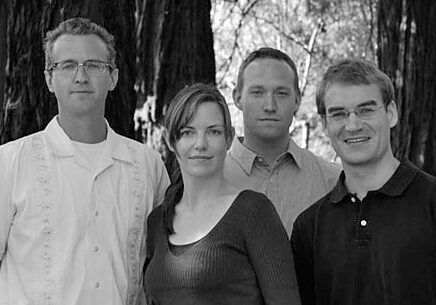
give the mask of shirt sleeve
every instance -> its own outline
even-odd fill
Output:
[[[170,184],[170,180],[167,171],[163,162],[160,156],[156,153],[157,157],[156,158],[156,168],[157,188],[154,205],[153,206],[155,207],[159,205],[163,202],[165,195],[167,189]]]
[[[13,219],[14,211],[12,200],[12,181],[14,181],[14,177],[12,171],[12,163],[13,165],[12,155],[10,154],[11,150],[6,150],[4,145],[3,147],[0,147],[0,214],[0,266],[6,251],[10,228]]]
[[[273,205],[264,195],[259,194],[248,204],[258,210],[253,212],[253,217],[249,217],[249,221],[248,229],[246,233],[246,244],[250,260],[253,265],[265,303],[268,305],[289,305],[300,304],[296,280],[291,247],[287,234],[277,213]],[[256,203],[252,204],[255,199]]]
[[[309,235],[305,229],[304,223],[300,215],[295,222],[291,236],[291,243],[295,261],[295,266],[301,301],[302,305],[316,305],[314,279],[313,249],[311,246]]]

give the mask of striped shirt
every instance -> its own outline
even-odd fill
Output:
[[[294,141],[290,139],[287,151],[281,154],[271,166],[263,158],[243,145],[240,139],[235,138],[231,148],[227,155],[224,170],[224,176],[230,183],[242,189],[249,189],[264,193],[273,203],[282,221],[289,236],[290,236],[295,219],[301,212],[329,192],[336,184],[340,171],[340,167],[317,156],[307,150],[298,147]]]

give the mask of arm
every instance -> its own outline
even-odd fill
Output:
[[[13,207],[12,200],[12,181],[14,181],[14,178],[12,174],[12,158],[4,146],[0,148],[0,170],[1,168],[0,177],[0,267],[7,248],[9,233],[15,211]]]
[[[303,222],[301,216],[297,218],[297,219],[294,225],[291,237],[292,250],[294,254],[296,272],[302,305],[315,305],[316,303],[314,279],[313,249],[310,245],[310,240],[309,236],[304,228]]]
[[[259,194],[256,204],[251,205],[256,209],[251,220],[249,218],[249,230],[247,233],[246,243],[249,256],[254,268],[264,300],[266,305],[289,305],[300,304],[291,248],[287,234],[277,213],[271,202],[264,196]]]

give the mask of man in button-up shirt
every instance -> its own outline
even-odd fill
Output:
[[[332,189],[339,175],[340,167],[316,156],[307,150],[299,148],[290,137],[289,129],[296,111],[300,102],[300,93],[298,81],[298,76],[295,64],[289,56],[278,50],[270,48],[261,48],[249,54],[240,67],[238,76],[237,85],[233,93],[233,98],[236,106],[243,112],[244,138],[235,139],[226,159],[224,175],[231,183],[243,189],[250,189],[262,192],[269,197],[275,206],[289,236],[293,223],[298,214]]]
[[[118,78],[118,70],[115,65],[114,38],[104,29],[86,19],[76,18],[63,22],[55,29],[47,34],[45,45],[46,59],[45,77],[48,89],[56,95],[59,113],[48,125],[45,130],[0,146],[0,305],[100,304],[111,305],[138,304],[142,296],[142,269],[145,258],[145,245],[144,226],[148,213],[162,201],[169,179],[159,155],[142,144],[116,134],[104,118],[106,94],[115,88]]]
[[[316,304],[358,305],[389,304],[401,305],[424,304],[436,304],[436,179],[420,170],[406,160],[400,161],[394,157],[390,142],[390,129],[396,125],[398,118],[393,86],[388,76],[371,64],[357,60],[344,60],[330,67],[324,76],[317,93],[317,106],[332,142],[333,147],[342,160],[343,171],[334,189],[298,217],[295,223],[291,238],[301,298],[303,305]]]

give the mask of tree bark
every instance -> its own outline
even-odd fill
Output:
[[[54,28],[62,21],[69,18],[78,16],[88,18],[104,27],[115,36],[117,55],[117,65],[120,70],[119,82],[116,89],[108,95],[106,103],[106,117],[110,125],[119,133],[133,138],[134,132],[132,119],[136,103],[136,97],[133,89],[135,77],[135,70],[134,63],[136,55],[134,45],[134,4],[128,0],[100,1],[96,0],[74,1],[61,0],[45,1],[10,0],[7,19],[7,60],[5,88],[5,99],[2,103],[3,107],[0,144],[43,129],[49,121],[57,112],[57,104],[53,95],[49,93],[46,87],[44,77],[44,56],[42,42],[46,32]]]
[[[418,166],[431,173],[436,173],[436,144],[436,133],[434,121],[436,112],[436,79],[433,74],[436,69],[436,53],[432,51],[436,48],[436,18],[436,2],[429,0],[416,1],[408,0],[380,0],[378,21],[379,33],[378,40],[379,48],[378,55],[380,67],[393,79],[396,91],[396,101],[400,116],[399,121],[392,134],[392,142],[394,152],[398,158],[408,158]]]

